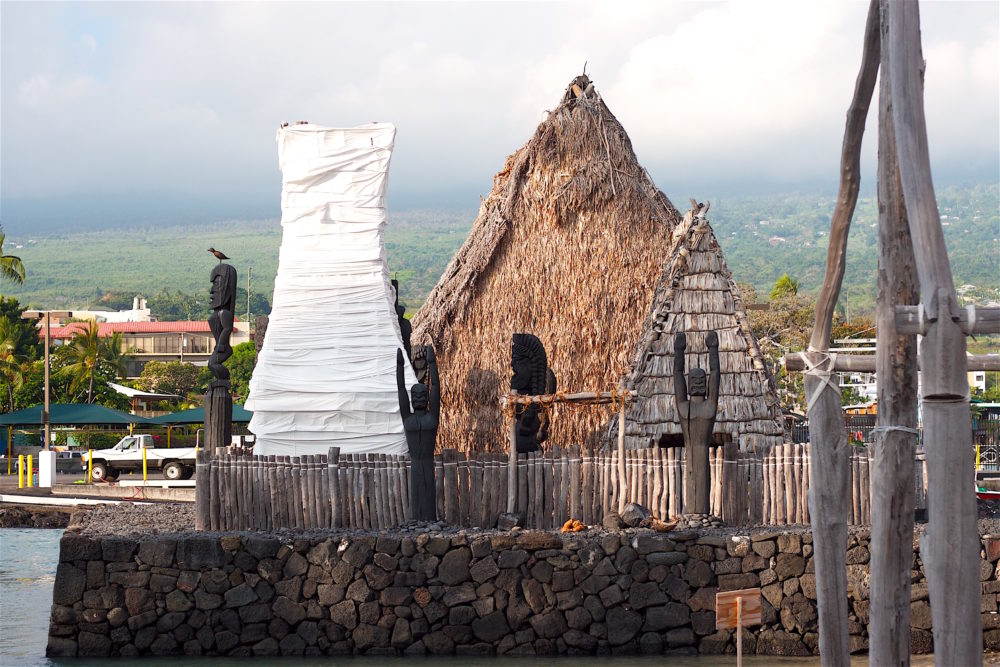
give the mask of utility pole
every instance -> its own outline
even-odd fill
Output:
[[[55,453],[50,451],[51,441],[50,414],[50,323],[52,315],[65,320],[73,316],[71,311],[53,311],[27,310],[21,314],[22,319],[37,320],[44,316],[45,320],[44,325],[45,330],[44,343],[44,403],[41,417],[44,436],[43,451],[39,457],[39,487],[51,487],[55,476]]]
[[[248,330],[249,330],[251,318],[251,285],[252,267],[248,268],[247,281],[247,314]]]

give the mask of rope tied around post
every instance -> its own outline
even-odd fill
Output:
[[[872,434],[886,433],[894,431],[908,433],[914,435],[919,435],[919,431],[915,428],[898,425],[887,425],[883,426],[878,426],[872,429]]]
[[[539,404],[540,414],[539,416],[540,422],[543,426],[549,424],[551,417],[551,411],[556,402],[562,401],[566,393],[564,390],[558,390],[555,394],[547,395],[543,395],[539,397]]]
[[[813,407],[825,389],[829,388],[835,392],[839,398],[841,394],[839,384],[833,380],[836,362],[836,353],[817,350],[810,346],[806,353],[799,353],[805,367],[802,375],[810,375],[819,379],[821,383],[807,400],[807,413],[811,412]],[[810,359],[809,354],[821,354],[823,358],[815,364]]]
[[[632,401],[632,392],[620,387],[613,387],[610,392],[610,398],[611,410],[613,413],[617,413],[628,406]]]

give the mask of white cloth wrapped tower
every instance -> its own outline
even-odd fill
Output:
[[[285,126],[277,134],[279,161],[283,176],[282,205],[282,238],[271,313],[264,342],[250,384],[246,407],[255,412],[248,428],[257,436],[253,453],[272,455],[322,454],[335,445],[344,453],[406,453],[395,380],[396,352],[402,345],[386,260],[384,233],[386,222],[385,192],[395,132],[393,125],[378,123],[344,129],[326,128],[310,124]],[[417,381],[407,360],[406,377],[407,388]]]

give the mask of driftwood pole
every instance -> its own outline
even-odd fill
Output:
[[[618,461],[618,472],[622,488],[626,488],[627,482],[625,474],[625,450],[624,445],[626,422],[626,402],[623,398],[619,411],[618,418],[618,435],[617,439]],[[622,493],[617,509],[619,515],[624,511],[626,503],[625,493]]]
[[[878,0],[872,0],[867,18],[861,66],[847,118],[841,156],[841,178],[837,202],[832,217],[825,277],[816,308],[816,318],[808,352],[810,367],[804,375],[812,452],[810,463],[811,488],[810,513],[814,536],[819,642],[822,664],[828,667],[847,667],[850,662],[846,569],[846,547],[847,537],[844,498],[848,497],[848,471],[850,451],[842,415],[840,395],[833,368],[834,362],[828,353],[834,311],[844,274],[849,226],[856,205],[859,186],[860,151],[865,122],[876,79],[880,54]]]
[[[206,450],[197,449],[196,458],[196,530],[209,530],[211,526],[211,516],[210,512],[211,496],[210,454]]]
[[[518,484],[517,479],[517,462],[516,431],[517,426],[516,403],[513,403],[510,419],[509,443],[508,481],[506,513],[511,514],[516,513],[517,505]],[[512,390],[510,394],[515,395],[518,393]]]
[[[905,667],[910,662],[910,633],[899,630],[910,626],[910,581],[914,516],[914,462],[917,437],[917,355],[916,336],[897,334],[894,305],[916,304],[919,298],[914,254],[899,177],[890,86],[888,0],[881,0],[881,70],[879,100],[878,197],[879,204],[877,328],[876,370],[878,385],[878,409],[871,491],[871,573],[869,638],[869,659],[872,664]]]
[[[921,348],[924,434],[929,485],[928,504],[929,527],[920,547],[927,575],[932,615],[935,656],[937,665],[976,665],[982,663],[982,632],[980,616],[979,553],[976,500],[974,493],[975,473],[971,458],[971,436],[965,338],[957,323],[959,311],[932,182],[923,105],[922,61],[918,4],[896,1],[889,4],[889,54],[892,113],[898,156],[900,178],[915,255],[927,330]]]

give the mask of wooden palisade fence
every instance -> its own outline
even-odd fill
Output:
[[[341,455],[333,448],[328,456],[254,456],[225,449],[202,462],[199,478],[209,480],[198,500],[199,526],[213,530],[260,530],[350,528],[381,530],[406,523],[410,518],[408,486],[410,460],[404,455]],[[637,503],[664,519],[683,513],[683,448],[656,448],[624,451],[625,484],[619,484],[619,452],[581,451],[579,447],[557,448],[517,457],[517,510],[527,528],[558,529],[567,519],[576,518],[588,525],[599,525],[622,504]],[[735,460],[725,460],[723,447],[711,448],[711,512],[730,525],[773,525],[809,523],[810,444],[787,444],[773,448],[769,455],[739,454]],[[508,506],[509,460],[506,454],[474,453],[468,455],[449,449],[435,457],[437,517],[453,526],[492,528]],[[867,448],[858,447],[852,456],[848,518],[850,524],[870,523],[871,456]],[[923,473],[918,471],[917,506],[923,507]]]

